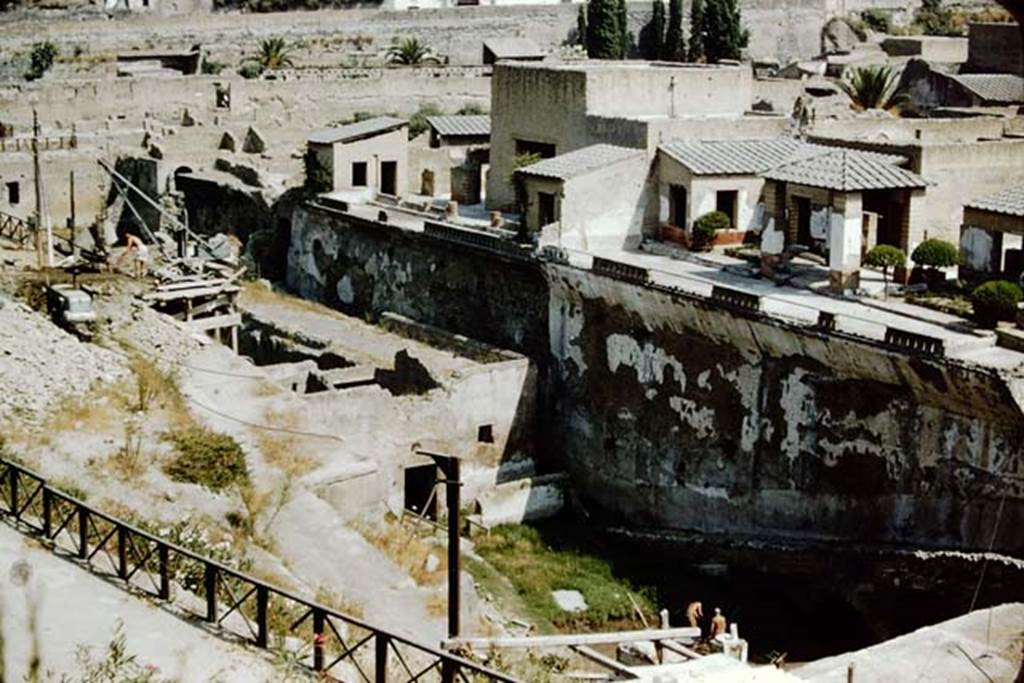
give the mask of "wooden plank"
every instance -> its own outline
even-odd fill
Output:
[[[236,313],[191,320],[189,324],[189,329],[194,332],[206,331],[216,329],[233,326],[237,326],[241,324],[241,314]]]
[[[637,679],[640,677],[633,670],[617,661],[606,656],[586,646],[580,645],[574,645],[570,648],[587,659],[607,668],[619,675],[628,679]]]
[[[151,292],[143,295],[143,299],[158,301],[169,301],[183,299],[190,299],[232,292],[240,291],[239,286],[220,286],[216,287],[207,287],[184,290],[165,292]]]
[[[672,640],[666,639],[656,641],[656,643],[668,650],[687,657],[691,659],[696,659],[703,656],[699,653]]]
[[[449,639],[444,642],[445,648],[466,647],[473,649],[506,648],[542,648],[581,645],[612,644],[650,640],[681,639],[698,639],[701,633],[699,628],[687,627],[677,627],[677,628],[581,634],[564,634],[545,636],[510,637],[488,638],[461,638]]]

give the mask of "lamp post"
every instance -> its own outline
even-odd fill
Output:
[[[448,638],[456,638],[460,634],[460,508],[461,498],[460,463],[458,458],[445,454],[424,450],[416,450],[417,454],[431,458],[443,474],[446,491],[446,504],[448,511],[447,536],[448,556]]]

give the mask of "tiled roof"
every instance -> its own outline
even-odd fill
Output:
[[[490,136],[490,117],[486,115],[454,115],[452,116],[433,116],[427,118],[427,124],[441,136]]]
[[[1024,218],[1024,186],[1007,189],[972,201],[964,206],[970,208]]]
[[[519,58],[543,58],[546,54],[538,45],[528,38],[514,37],[492,38],[484,40],[483,45],[488,50],[498,59],[506,58],[510,59]]]
[[[836,148],[805,142],[794,138],[777,137],[766,139],[703,141],[673,141],[660,145],[659,149],[697,175],[750,175],[759,174],[781,165],[827,152]],[[902,157],[869,152],[858,153],[882,162],[898,164],[904,161]]]
[[[517,170],[517,172],[527,175],[554,178],[564,180],[575,177],[617,162],[644,154],[643,150],[631,148],[627,148],[604,144],[596,144],[564,154],[543,160]]]
[[[311,134],[308,138],[308,142],[316,144],[332,144],[342,142],[348,142],[391,131],[407,124],[406,120],[393,117],[377,117],[341,126],[331,127]]]
[[[927,182],[920,176],[900,167],[859,151],[828,147],[830,151],[788,163],[768,171],[762,175],[768,179],[847,192],[882,189],[913,188],[927,187]]]
[[[698,175],[756,174],[791,160],[802,149],[811,146],[793,138],[780,138],[761,140],[689,141],[673,141],[661,145],[659,149]]]
[[[948,76],[985,102],[999,103],[1017,103],[1024,102],[1024,78],[1010,74],[960,74]]]

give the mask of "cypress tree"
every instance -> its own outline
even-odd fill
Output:
[[[703,0],[692,0],[690,22],[689,51],[688,53],[690,62],[698,62],[706,57],[705,49],[706,19]]]
[[[644,59],[657,60],[661,58],[664,47],[665,37],[665,8],[662,0],[654,0],[651,19],[641,31],[639,40],[641,53]]]
[[[576,41],[577,44],[586,48],[587,44],[587,16],[586,12],[587,6],[586,4],[580,4],[578,11],[576,32],[577,30]]]
[[[624,12],[624,0],[588,0],[587,7],[587,37],[586,44],[588,57],[598,59],[617,59],[622,57],[626,42],[624,38],[625,28],[621,21],[621,17]]]
[[[629,56],[630,48],[630,41],[628,31],[628,20],[626,0],[618,0],[616,7],[616,32],[618,48],[616,57],[623,60]]]
[[[717,61],[723,59],[739,59],[743,48],[748,44],[749,34],[741,25],[741,14],[736,0],[707,0],[705,15],[705,52],[709,62]]]
[[[664,61],[681,62],[686,61],[686,51],[682,28],[682,0],[669,0],[668,24],[662,57]]]

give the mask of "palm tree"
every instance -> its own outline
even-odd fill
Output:
[[[416,66],[423,64],[437,64],[440,60],[434,55],[429,47],[422,43],[415,37],[409,37],[404,39],[399,43],[389,48],[387,58],[388,63],[401,65]]]
[[[899,106],[906,101],[906,95],[897,91],[899,83],[899,74],[890,66],[871,65],[852,68],[847,79],[839,82],[839,87],[852,99],[855,106],[861,109],[887,109]]]
[[[246,60],[257,64],[264,70],[274,70],[294,66],[289,47],[284,38],[277,37],[261,39],[257,53]]]

